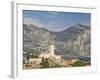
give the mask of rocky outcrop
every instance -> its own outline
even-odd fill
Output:
[[[75,41],[73,45],[74,47],[74,51],[78,53],[76,54],[79,54],[81,56],[90,57],[90,52],[91,54],[90,50],[91,52],[91,45],[90,47],[91,41],[91,39],[90,30],[86,30],[83,32],[81,32],[77,39]]]

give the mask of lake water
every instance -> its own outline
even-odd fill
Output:
[[[91,57],[69,57],[66,55],[67,56],[63,55],[62,58],[66,60],[69,59],[80,59],[78,60],[83,61],[90,62],[91,61]]]

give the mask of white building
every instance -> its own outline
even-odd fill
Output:
[[[41,62],[41,59],[37,58],[30,58],[29,61],[29,63],[36,63],[34,62],[39,63]]]
[[[49,44],[48,49],[49,47],[48,51],[49,49],[49,54],[54,55],[55,55],[54,52],[54,42],[53,44]]]

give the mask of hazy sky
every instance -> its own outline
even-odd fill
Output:
[[[90,26],[91,14],[89,13],[82,13],[68,12],[58,12],[44,11],[38,11],[28,10],[24,10],[23,13],[23,22],[26,24],[34,24],[38,26],[39,27],[43,27],[52,31],[60,31],[72,26],[73,25],[77,24],[78,23],[85,25],[86,25]]]

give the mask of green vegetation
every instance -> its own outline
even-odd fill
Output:
[[[62,67],[62,66],[56,63],[57,64],[52,65],[51,67],[53,68]]]
[[[29,64],[29,62],[30,54],[28,53],[27,57],[26,57],[28,61]]]
[[[40,64],[41,66],[41,68],[52,68],[61,67],[61,65],[56,63],[51,62],[50,64],[49,60],[51,59],[42,57],[42,60]]]
[[[42,57],[42,62],[39,64],[43,67],[41,68],[48,68],[49,66],[48,58],[44,59],[44,57]]]
[[[86,66],[86,63],[82,61],[78,61],[74,63],[73,62],[72,67],[84,66]]]
[[[32,55],[34,54],[30,55],[30,58],[38,58],[38,56],[36,55]]]

